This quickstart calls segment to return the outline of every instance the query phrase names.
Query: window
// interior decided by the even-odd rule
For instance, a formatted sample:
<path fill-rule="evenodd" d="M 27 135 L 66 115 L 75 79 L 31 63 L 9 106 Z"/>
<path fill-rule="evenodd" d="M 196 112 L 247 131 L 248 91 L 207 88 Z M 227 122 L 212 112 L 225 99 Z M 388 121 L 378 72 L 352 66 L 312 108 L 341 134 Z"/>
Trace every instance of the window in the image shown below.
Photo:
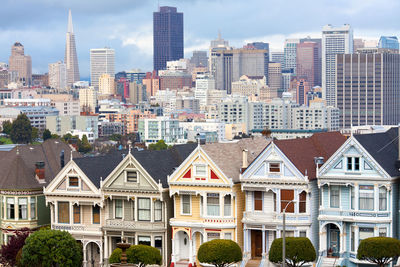
<path fill-rule="evenodd" d="M 182 195 L 181 197 L 182 213 L 182 214 L 186 215 L 190 215 L 191 213 L 191 196 L 189 195 Z"/>
<path fill-rule="evenodd" d="M 232 233 L 224 233 L 224 239 L 232 240 Z"/>
<path fill-rule="evenodd" d="M 300 193 L 299 198 L 299 213 L 305 213 L 306 211 L 306 192 L 304 191 Z"/>
<path fill-rule="evenodd" d="M 216 232 L 208 232 L 207 235 L 207 241 L 210 241 L 216 239 L 220 239 L 220 233 Z"/>
<path fill-rule="evenodd" d="M 70 217 L 69 219 L 70 213 L 69 206 L 69 202 L 58 202 L 58 223 L 70 223 Z"/>
<path fill-rule="evenodd" d="M 262 208 L 262 200 L 263 192 L 259 191 L 254 191 L 254 210 L 260 211 L 264 210 Z"/>
<path fill-rule="evenodd" d="M 300 231 L 299 234 L 300 237 L 307 237 L 306 232 L 307 231 Z"/>
<path fill-rule="evenodd" d="M 352 166 L 352 158 L 351 157 L 347 157 L 347 170 L 352 170 L 353 169 Z"/>
<path fill-rule="evenodd" d="M 79 224 L 80 222 L 80 206 L 79 206 L 75 204 L 74 206 L 73 204 L 73 223 L 75 224 Z"/>
<path fill-rule="evenodd" d="M 24 220 L 28 219 L 28 199 L 26 198 L 19 198 L 18 201 L 18 207 L 19 213 L 18 218 L 22 220 Z"/>
<path fill-rule="evenodd" d="M 231 195 L 225 195 L 224 200 L 224 215 L 225 217 L 230 216 L 231 216 Z"/>
<path fill-rule="evenodd" d="M 93 224 L 100 224 L 100 207 L 96 205 L 97 206 L 93 206 L 92 208 L 93 220 Z"/>
<path fill-rule="evenodd" d="M 132 200 L 132 220 L 135 220 L 136 215 L 135 212 L 135 202 L 136 201 Z"/>
<path fill-rule="evenodd" d="M 206 165 L 196 165 L 195 168 L 195 176 L 205 177 L 206 175 Z"/>
<path fill-rule="evenodd" d="M 281 211 L 282 213 L 285 208 L 287 205 L 286 212 L 289 213 L 294 213 L 294 204 L 292 201 L 288 206 L 288 203 L 294 199 L 294 190 L 281 190 Z"/>
<path fill-rule="evenodd" d="M 31 219 L 35 219 L 36 217 L 36 197 L 31 197 L 30 200 L 30 215 Z"/>
<path fill-rule="evenodd" d="M 15 199 L 13 198 L 7 198 L 7 219 L 15 219 Z"/>
<path fill-rule="evenodd" d="M 380 187 L 379 190 L 379 210 L 382 211 L 386 211 L 387 209 L 387 191 L 385 187 Z"/>
<path fill-rule="evenodd" d="M 276 206 L 277 202 L 276 197 L 276 193 L 273 193 L 273 203 L 274 207 L 273 208 L 274 212 L 276 212 Z"/>
<path fill-rule="evenodd" d="M 218 216 L 220 215 L 219 200 L 219 193 L 208 193 L 207 196 L 207 215 L 210 216 Z"/>
<path fill-rule="evenodd" d="M 119 199 L 116 199 L 115 202 L 115 218 L 118 219 L 122 219 L 123 215 L 123 200 Z"/>
<path fill-rule="evenodd" d="M 355 251 L 355 231 L 354 227 L 351 227 L 351 251 Z"/>
<path fill-rule="evenodd" d="M 158 200 L 154 202 L 154 220 L 157 221 L 161 221 L 162 219 L 162 202 Z"/>
<path fill-rule="evenodd" d="M 269 163 L 269 172 L 274 173 L 279 173 L 280 171 L 280 164 L 278 163 Z"/>
<path fill-rule="evenodd" d="M 127 171 L 127 182 L 137 182 L 137 176 L 138 176 L 136 171 Z"/>
<path fill-rule="evenodd" d="M 371 185 L 360 185 L 359 190 L 359 209 L 362 210 L 374 210 L 374 187 Z"/>
<path fill-rule="evenodd" d="M 372 228 L 360 227 L 359 230 L 359 243 L 361 243 L 361 241 L 367 238 L 373 237 L 374 235 L 374 228 Z"/>
<path fill-rule="evenodd" d="M 333 208 L 339 208 L 340 202 L 340 187 L 336 185 L 332 185 L 330 188 L 330 207 Z"/>
<path fill-rule="evenodd" d="M 155 236 L 154 239 L 154 247 L 160 250 L 160 254 L 162 251 L 162 236 Z"/>
<path fill-rule="evenodd" d="M 138 236 L 138 244 L 141 245 L 139 244 L 151 246 L 151 237 L 149 236 Z"/>
<path fill-rule="evenodd" d="M 354 160 L 354 169 L 355 171 L 359 171 L 360 169 L 360 159 L 359 157 L 355 157 Z"/>
<path fill-rule="evenodd" d="M 79 186 L 79 182 L 78 177 L 69 177 L 69 187 L 77 187 Z"/>
<path fill-rule="evenodd" d="M 150 221 L 150 198 L 139 198 L 138 201 L 138 220 L 141 221 Z"/>
<path fill-rule="evenodd" d="M 381 228 L 379 228 L 379 237 L 387 237 L 387 228 L 385 227 Z"/>
<path fill-rule="evenodd" d="M 351 200 L 351 209 L 355 210 L 354 209 L 355 203 L 355 189 L 352 185 L 350 188 Z"/>
<path fill-rule="evenodd" d="M 359 171 L 360 169 L 360 158 L 358 157 L 347 157 L 347 170 L 350 171 Z"/>

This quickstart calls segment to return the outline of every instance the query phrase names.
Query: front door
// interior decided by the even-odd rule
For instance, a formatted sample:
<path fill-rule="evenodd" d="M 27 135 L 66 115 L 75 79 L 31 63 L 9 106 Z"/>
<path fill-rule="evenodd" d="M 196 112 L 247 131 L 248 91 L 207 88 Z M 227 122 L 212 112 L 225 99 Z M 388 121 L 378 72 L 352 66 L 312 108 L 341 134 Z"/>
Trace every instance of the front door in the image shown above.
<path fill-rule="evenodd" d="M 257 258 L 262 257 L 262 232 L 258 230 L 252 230 L 251 233 L 251 243 L 252 251 L 251 249 L 252 257 L 253 258 Z"/>
<path fill-rule="evenodd" d="M 87 252 L 88 260 L 88 266 L 91 267 L 99 267 L 100 265 L 100 253 L 98 245 L 92 242 L 88 244 Z"/>
<path fill-rule="evenodd" d="M 328 252 L 330 252 L 332 256 L 337 257 L 339 256 L 340 248 L 340 232 L 336 225 L 332 225 L 332 223 L 329 228 L 329 237 Z"/>

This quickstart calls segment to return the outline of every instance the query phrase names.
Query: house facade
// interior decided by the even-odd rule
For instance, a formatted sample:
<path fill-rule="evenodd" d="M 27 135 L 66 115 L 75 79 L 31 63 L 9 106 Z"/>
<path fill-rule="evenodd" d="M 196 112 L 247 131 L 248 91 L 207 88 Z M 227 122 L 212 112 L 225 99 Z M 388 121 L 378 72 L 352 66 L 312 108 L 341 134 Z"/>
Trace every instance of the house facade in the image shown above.
<path fill-rule="evenodd" d="M 351 136 L 329 159 L 318 171 L 318 186 L 320 190 L 319 216 L 318 217 L 320 232 L 319 260 L 318 265 L 322 266 L 330 262 L 336 265 L 355 266 L 368 263 L 363 261 L 359 261 L 356 257 L 358 246 L 363 239 L 376 236 L 398 237 L 395 223 L 398 213 L 394 204 L 398 201 L 398 192 L 395 180 L 400 173 L 396 166 L 398 154 L 395 143 L 398 136 L 397 129 L 392 129 L 384 133 L 359 135 Z"/>
<path fill-rule="evenodd" d="M 241 188 L 245 195 L 246 204 L 242 221 L 244 225 L 244 242 L 242 267 L 249 262 L 254 265 L 265 266 L 272 266 L 268 259 L 270 247 L 274 239 L 282 237 L 283 233 L 283 211 L 286 210 L 286 236 L 295 237 L 307 237 L 313 241 L 314 247 L 318 247 L 318 227 L 313 227 L 317 222 L 317 215 L 318 189 L 315 182 L 315 168 L 314 157 L 330 156 L 346 139 L 337 132 L 316 134 L 310 138 L 286 140 L 277 140 L 268 145 L 240 176 Z"/>
<path fill-rule="evenodd" d="M 197 251 L 202 243 L 216 239 L 229 239 L 237 242 L 243 248 L 243 241 L 242 212 L 244 208 L 244 196 L 239 185 L 239 176 L 241 168 L 247 165 L 269 142 L 264 138 L 256 138 L 252 140 L 242 140 L 235 143 L 219 143 L 202 145 L 197 147 L 175 171 L 168 179 L 169 192 L 174 204 L 174 213 L 169 222 L 172 229 L 172 265 L 177 264 L 191 266 L 200 264 L 197 258 Z"/>

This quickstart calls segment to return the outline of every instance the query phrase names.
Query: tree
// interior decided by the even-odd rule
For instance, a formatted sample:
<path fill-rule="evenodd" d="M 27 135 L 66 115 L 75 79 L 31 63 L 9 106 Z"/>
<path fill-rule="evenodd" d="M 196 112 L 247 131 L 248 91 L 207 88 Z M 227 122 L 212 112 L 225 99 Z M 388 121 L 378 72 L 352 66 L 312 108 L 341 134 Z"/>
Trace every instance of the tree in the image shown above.
<path fill-rule="evenodd" d="M 237 243 L 231 240 L 220 239 L 216 239 L 211 241 L 203 243 L 200 247 L 197 254 L 198 260 L 203 263 L 211 264 L 217 267 L 225 267 L 242 260 L 242 253 L 240 248 Z"/>
<path fill-rule="evenodd" d="M 47 139 L 51 139 L 52 137 L 51 131 L 47 129 L 45 129 L 42 136 L 43 140 L 46 141 Z"/>
<path fill-rule="evenodd" d="M 112 134 L 109 139 L 115 141 L 120 142 L 122 138 L 122 135 L 118 134 Z"/>
<path fill-rule="evenodd" d="M 34 127 L 32 127 L 32 131 L 31 138 L 33 141 L 37 140 L 39 137 L 39 132 L 38 128 Z"/>
<path fill-rule="evenodd" d="M 63 267 L 70 267 L 81 266 L 82 262 L 82 247 L 71 235 L 71 234 L 65 231 L 53 230 L 40 230 L 33 233 L 26 239 L 25 244 L 22 250 L 22 255 L 21 264 L 24 266 L 31 266 L 50 267 L 54 266 Z"/>
<path fill-rule="evenodd" d="M 400 240 L 394 238 L 386 237 L 373 237 L 362 240 L 360 243 L 357 252 L 357 258 L 360 260 L 365 260 L 378 265 L 378 266 L 383 267 L 391 262 L 400 255 Z"/>
<path fill-rule="evenodd" d="M 4 265 L 5 266 L 15 266 L 17 261 L 17 255 L 20 250 L 21 250 L 25 243 L 26 238 L 29 236 L 29 230 L 28 228 L 24 228 L 20 230 L 15 232 L 15 235 L 11 236 L 8 243 L 1 246 L 0 255 L 0 263 Z"/>
<path fill-rule="evenodd" d="M 130 263 L 136 264 L 140 267 L 144 267 L 147 265 L 155 265 L 153 264 L 161 265 L 162 259 L 159 249 L 146 245 L 132 245 L 126 250 L 127 258 L 127 262 Z M 109 263 L 119 263 L 121 262 L 120 258 L 122 253 L 122 249 L 116 248 L 112 253 L 109 259 Z"/>
<path fill-rule="evenodd" d="M 2 125 L 2 132 L 8 135 L 11 133 L 12 126 L 12 122 L 8 120 L 7 120 L 3 122 Z"/>
<path fill-rule="evenodd" d="M 168 145 L 166 144 L 164 140 L 160 139 L 162 140 L 160 140 L 156 143 L 154 144 L 150 144 L 148 147 L 149 150 L 163 150 L 168 149 Z"/>
<path fill-rule="evenodd" d="M 26 115 L 24 114 L 19 114 L 17 118 L 12 124 L 12 126 L 10 134 L 11 140 L 15 143 L 27 143 L 31 142 L 32 138 L 32 127 L 30 121 Z"/>
<path fill-rule="evenodd" d="M 314 247 L 309 239 L 305 237 L 285 237 L 286 243 L 286 262 L 287 266 L 292 267 L 298 267 L 302 266 L 306 263 L 315 261 L 316 257 L 316 252 Z M 282 237 L 274 240 L 271 246 L 269 253 L 269 260 L 274 263 L 281 264 L 282 262 Z"/>
<path fill-rule="evenodd" d="M 87 153 L 91 151 L 92 149 L 92 147 L 88 141 L 88 140 L 86 135 L 83 135 L 82 138 L 82 140 L 78 140 L 78 151 L 83 153 Z"/>

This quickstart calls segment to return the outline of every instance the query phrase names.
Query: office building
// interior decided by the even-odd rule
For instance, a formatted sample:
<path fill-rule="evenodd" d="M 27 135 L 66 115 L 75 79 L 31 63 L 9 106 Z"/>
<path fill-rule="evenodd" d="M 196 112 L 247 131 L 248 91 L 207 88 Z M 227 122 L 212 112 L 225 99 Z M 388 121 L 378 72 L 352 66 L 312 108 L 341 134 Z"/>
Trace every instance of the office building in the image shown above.
<path fill-rule="evenodd" d="M 325 99 L 328 106 L 336 106 L 336 86 L 335 82 L 336 74 L 336 63 L 335 59 L 337 54 L 349 54 L 353 53 L 353 32 L 351 27 L 347 24 L 341 27 L 334 27 L 330 24 L 323 27 L 322 38 L 322 78 L 323 98 Z"/>
<path fill-rule="evenodd" d="M 397 125 L 400 121 L 400 93 L 399 89 L 400 75 L 400 56 L 396 50 L 374 48 L 362 50 L 355 54 L 343 54 L 337 55 L 337 106 L 340 111 L 340 127 L 347 128 L 352 126 L 373 125 Z"/>
<path fill-rule="evenodd" d="M 97 104 L 97 94 L 96 90 L 92 87 L 88 87 L 90 88 L 83 88 L 79 89 L 79 94 L 80 108 L 82 112 L 93 113 L 95 113 L 96 108 Z"/>
<path fill-rule="evenodd" d="M 102 74 L 99 78 L 99 91 L 98 91 L 100 95 L 114 95 L 115 93 L 115 83 L 114 76 L 110 76 L 109 74 Z"/>
<path fill-rule="evenodd" d="M 56 89 L 65 89 L 67 86 L 67 73 L 66 64 L 65 64 L 60 61 L 57 61 L 59 62 L 49 64 L 49 70 L 48 74 L 49 84 L 50 87 Z"/>
<path fill-rule="evenodd" d="M 71 10 L 69 10 L 68 25 L 68 29 L 66 35 L 66 40 L 65 55 L 64 62 L 66 66 L 67 76 L 67 86 L 71 86 L 76 82 L 80 80 L 79 68 L 77 55 L 76 50 L 75 36 L 74 34 L 72 20 Z"/>
<path fill-rule="evenodd" d="M 209 53 L 209 57 L 208 61 L 209 61 L 208 65 L 210 74 L 215 77 L 216 60 L 217 58 L 216 53 L 220 51 L 230 49 L 229 44 L 229 42 L 223 39 L 222 39 L 220 31 L 218 34 L 218 38 L 210 42 Z"/>
<path fill-rule="evenodd" d="M 194 67 L 204 67 L 208 68 L 208 62 L 207 51 L 193 51 L 192 58 L 191 56 L 190 63 L 194 65 Z"/>
<path fill-rule="evenodd" d="M 9 72 L 15 72 L 16 74 L 17 82 L 23 84 L 21 85 L 30 86 L 32 83 L 32 61 L 30 56 L 24 54 L 24 47 L 21 43 L 17 42 L 15 43 L 14 43 L 11 49 L 11 55 L 9 59 Z"/>
<path fill-rule="evenodd" d="M 90 65 L 91 85 L 95 88 L 97 92 L 99 88 L 99 80 L 100 76 L 104 74 L 109 74 L 113 78 L 115 74 L 115 53 L 114 49 L 108 48 L 101 48 L 99 49 L 90 49 Z"/>
<path fill-rule="evenodd" d="M 58 115 L 60 116 L 46 116 L 46 126 L 51 132 L 56 134 L 62 136 L 72 131 L 77 130 L 83 132 L 89 132 L 93 133 L 93 138 L 96 139 L 98 138 L 98 115 L 90 116 L 83 116 L 77 115 L 79 116 Z"/>
<path fill-rule="evenodd" d="M 179 121 L 175 119 L 171 119 L 170 117 L 157 117 L 153 118 L 139 119 L 138 131 L 140 137 L 140 141 L 144 142 L 147 144 L 156 143 L 160 140 L 164 140 L 167 144 L 185 143 L 183 131 L 183 128 L 179 126 Z"/>
<path fill-rule="evenodd" d="M 142 84 L 136 82 L 132 82 L 130 83 L 129 84 L 129 102 L 133 104 L 139 104 L 139 103 L 147 100 L 146 91 L 146 87 Z"/>
<path fill-rule="evenodd" d="M 184 47 L 183 14 L 184 13 L 178 12 L 176 7 L 161 6 L 158 11 L 153 13 L 153 68 L 157 71 L 166 69 L 166 61 L 178 60 L 184 57 Z"/>
<path fill-rule="evenodd" d="M 379 42 L 378 46 L 379 48 L 396 49 L 398 50 L 399 48 L 399 42 L 397 37 L 395 36 L 381 36 Z"/>
<path fill-rule="evenodd" d="M 353 51 L 356 52 L 357 52 L 358 49 L 366 47 L 365 46 L 365 40 L 360 38 L 354 38 L 353 41 Z"/>
<path fill-rule="evenodd" d="M 257 77 L 244 75 L 239 79 L 241 80 L 232 83 L 232 94 L 243 96 L 250 96 L 254 95 L 259 96 L 260 94 L 261 89 L 266 87 L 266 77 L 264 76 L 255 76 Z"/>
<path fill-rule="evenodd" d="M 320 44 L 313 42 L 302 42 L 297 45 L 297 54 L 296 58 L 297 62 L 297 77 L 305 78 L 312 87 L 317 85 L 321 85 L 321 72 L 320 55 L 319 50 L 320 52 Z"/>
<path fill-rule="evenodd" d="M 146 87 L 146 92 L 148 97 L 155 96 L 158 91 L 160 87 L 160 80 L 158 75 L 157 77 L 157 72 L 155 71 L 151 72 L 147 72 L 146 75 L 146 76 L 142 81 L 143 85 L 147 86 Z"/>
<path fill-rule="evenodd" d="M 159 74 L 159 90 L 164 90 L 168 89 L 173 90 L 180 90 L 184 88 L 185 87 L 191 88 L 192 86 L 192 75 L 184 71 L 174 70 L 168 70 L 166 71 L 160 71 Z"/>
<path fill-rule="evenodd" d="M 283 66 L 284 62 L 284 52 L 270 52 L 270 57 L 269 61 L 272 62 L 281 63 L 281 66 Z"/>
<path fill-rule="evenodd" d="M 127 70 L 125 73 L 126 76 L 124 77 L 126 78 L 131 82 L 135 82 L 139 84 L 142 84 L 143 79 L 146 77 L 146 73 L 141 71 L 140 69 L 133 69 L 131 70 Z"/>
<path fill-rule="evenodd" d="M 296 102 L 300 105 L 307 105 L 307 95 L 310 90 L 310 84 L 306 78 L 298 78 L 297 81 L 296 100 Z"/>
<path fill-rule="evenodd" d="M 277 96 L 282 94 L 282 69 L 280 63 L 269 63 L 269 85 L 271 92 L 273 92 L 274 95 L 278 95 Z"/>
<path fill-rule="evenodd" d="M 296 61 L 297 51 L 297 47 L 300 41 L 299 39 L 286 39 L 284 45 L 284 63 L 282 67 L 282 69 L 292 69 L 294 74 L 295 76 L 296 74 L 296 66 L 297 62 Z"/>

